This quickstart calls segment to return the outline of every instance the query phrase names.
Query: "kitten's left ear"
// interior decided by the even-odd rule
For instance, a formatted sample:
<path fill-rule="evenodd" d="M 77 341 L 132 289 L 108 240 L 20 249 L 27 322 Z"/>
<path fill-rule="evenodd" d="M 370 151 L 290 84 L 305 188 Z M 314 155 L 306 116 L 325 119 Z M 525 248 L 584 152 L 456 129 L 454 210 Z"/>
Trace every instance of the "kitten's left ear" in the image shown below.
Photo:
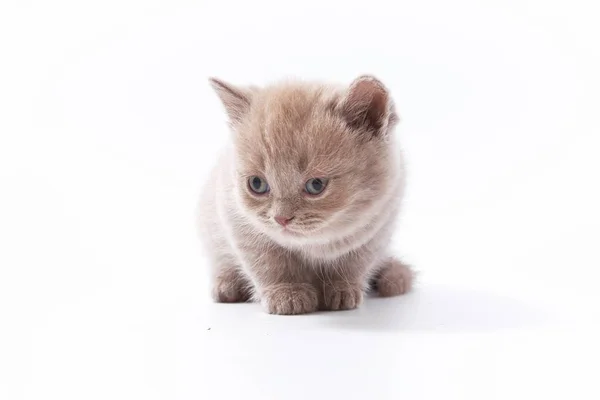
<path fill-rule="evenodd" d="M 210 83 L 213 88 L 219 97 L 224 106 L 231 123 L 234 126 L 241 122 L 250 109 L 253 93 L 252 88 L 240 88 L 216 78 L 209 78 Z"/>
<path fill-rule="evenodd" d="M 345 97 L 342 102 L 342 112 L 349 125 L 357 129 L 365 130 L 375 136 L 384 137 L 398 120 L 394 105 L 389 93 L 385 86 L 374 76 L 365 75 L 358 78 L 351 84 Z"/>

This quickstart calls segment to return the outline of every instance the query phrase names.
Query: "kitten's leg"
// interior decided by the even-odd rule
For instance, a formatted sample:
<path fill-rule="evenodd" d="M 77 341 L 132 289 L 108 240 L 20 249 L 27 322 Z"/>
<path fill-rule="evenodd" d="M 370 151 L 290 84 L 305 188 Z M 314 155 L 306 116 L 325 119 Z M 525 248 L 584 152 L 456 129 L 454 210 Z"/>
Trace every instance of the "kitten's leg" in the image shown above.
<path fill-rule="evenodd" d="M 334 311 L 355 309 L 361 305 L 364 297 L 364 289 L 360 283 L 353 283 L 349 284 L 343 281 L 336 281 L 332 282 L 323 283 L 323 301 L 320 307 L 324 310 L 330 310 Z"/>
<path fill-rule="evenodd" d="M 250 301 L 252 289 L 250 283 L 237 266 L 229 264 L 224 264 L 219 267 L 213 281 L 213 287 L 212 294 L 214 301 L 226 303 L 243 302 Z"/>
<path fill-rule="evenodd" d="M 365 257 L 358 254 L 351 254 L 343 257 L 337 261 L 335 265 L 326 265 L 321 270 L 319 274 L 322 292 L 322 296 L 320 308 L 324 310 L 347 310 L 357 308 L 362 302 L 367 284 L 368 266 L 374 263 Z"/>
<path fill-rule="evenodd" d="M 280 283 L 267 286 L 262 292 L 262 297 L 261 302 L 266 309 L 268 313 L 272 314 L 287 315 L 302 314 L 317 311 L 318 307 L 318 297 L 317 292 L 313 285 L 309 283 Z"/>
<path fill-rule="evenodd" d="M 410 267 L 393 257 L 385 259 L 371 282 L 373 288 L 383 297 L 388 297 L 402 295 L 409 291 L 412 287 L 414 278 L 414 274 Z"/>
<path fill-rule="evenodd" d="M 312 282 L 313 280 L 314 272 L 306 268 L 290 254 L 282 249 L 277 249 L 272 247 L 267 252 L 263 246 L 260 256 L 254 252 L 250 255 L 251 262 L 247 268 L 256 285 L 257 293 L 261 303 L 268 313 L 272 314 L 289 315 L 308 313 L 318 310 L 318 293 Z"/>

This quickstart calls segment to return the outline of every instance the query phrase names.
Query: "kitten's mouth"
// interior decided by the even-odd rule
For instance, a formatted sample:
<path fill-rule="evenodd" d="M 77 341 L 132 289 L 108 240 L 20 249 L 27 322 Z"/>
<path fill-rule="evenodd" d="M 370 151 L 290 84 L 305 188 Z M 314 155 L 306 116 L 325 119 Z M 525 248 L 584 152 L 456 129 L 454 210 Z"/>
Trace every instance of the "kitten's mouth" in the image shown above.
<path fill-rule="evenodd" d="M 319 228 L 315 227 L 303 227 L 301 228 L 290 225 L 283 227 L 279 227 L 279 232 L 284 235 L 288 236 L 301 237 L 305 237 L 313 235 L 319 233 Z"/>
<path fill-rule="evenodd" d="M 306 234 L 306 232 L 297 229 L 293 226 L 288 225 L 283 227 L 279 226 L 278 225 L 278 230 L 282 235 L 298 237 L 307 235 Z"/>
<path fill-rule="evenodd" d="M 299 232 L 294 230 L 289 228 L 290 227 L 283 227 L 280 229 L 281 233 L 282 233 L 286 235 L 296 236 L 300 236 L 302 234 Z"/>
<path fill-rule="evenodd" d="M 298 226 L 294 223 L 287 224 L 283 226 L 279 224 L 275 224 L 269 223 L 270 229 L 279 234 L 284 236 L 295 237 L 304 237 L 309 236 L 317 233 L 319 229 L 314 226 Z"/>

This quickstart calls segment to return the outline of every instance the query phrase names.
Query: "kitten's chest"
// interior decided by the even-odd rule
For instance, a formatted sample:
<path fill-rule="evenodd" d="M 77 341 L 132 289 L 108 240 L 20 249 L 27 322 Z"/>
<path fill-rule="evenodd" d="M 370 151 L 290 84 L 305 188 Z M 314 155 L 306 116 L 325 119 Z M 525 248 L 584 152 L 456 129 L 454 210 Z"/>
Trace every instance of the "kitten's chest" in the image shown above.
<path fill-rule="evenodd" d="M 301 260 L 304 263 L 317 266 L 326 263 L 332 263 L 346 255 L 350 252 L 354 250 L 355 247 L 341 241 L 324 244 L 317 244 L 305 245 L 295 249 L 296 254 Z"/>

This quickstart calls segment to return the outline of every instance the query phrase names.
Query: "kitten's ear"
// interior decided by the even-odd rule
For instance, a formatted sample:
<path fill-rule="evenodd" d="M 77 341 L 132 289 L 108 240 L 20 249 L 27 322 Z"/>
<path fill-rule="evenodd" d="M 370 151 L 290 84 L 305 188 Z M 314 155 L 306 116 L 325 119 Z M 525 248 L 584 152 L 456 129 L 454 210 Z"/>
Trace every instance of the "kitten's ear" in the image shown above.
<path fill-rule="evenodd" d="M 219 97 L 224 106 L 231 123 L 234 126 L 240 122 L 249 111 L 253 94 L 253 90 L 250 88 L 240 88 L 225 82 L 216 78 L 209 78 L 209 82 Z"/>
<path fill-rule="evenodd" d="M 374 76 L 365 75 L 358 78 L 351 84 L 345 97 L 343 100 L 341 109 L 344 116 L 349 125 L 357 129 L 365 130 L 376 136 L 384 136 L 395 124 L 398 120 L 390 94 L 384 85 Z"/>

